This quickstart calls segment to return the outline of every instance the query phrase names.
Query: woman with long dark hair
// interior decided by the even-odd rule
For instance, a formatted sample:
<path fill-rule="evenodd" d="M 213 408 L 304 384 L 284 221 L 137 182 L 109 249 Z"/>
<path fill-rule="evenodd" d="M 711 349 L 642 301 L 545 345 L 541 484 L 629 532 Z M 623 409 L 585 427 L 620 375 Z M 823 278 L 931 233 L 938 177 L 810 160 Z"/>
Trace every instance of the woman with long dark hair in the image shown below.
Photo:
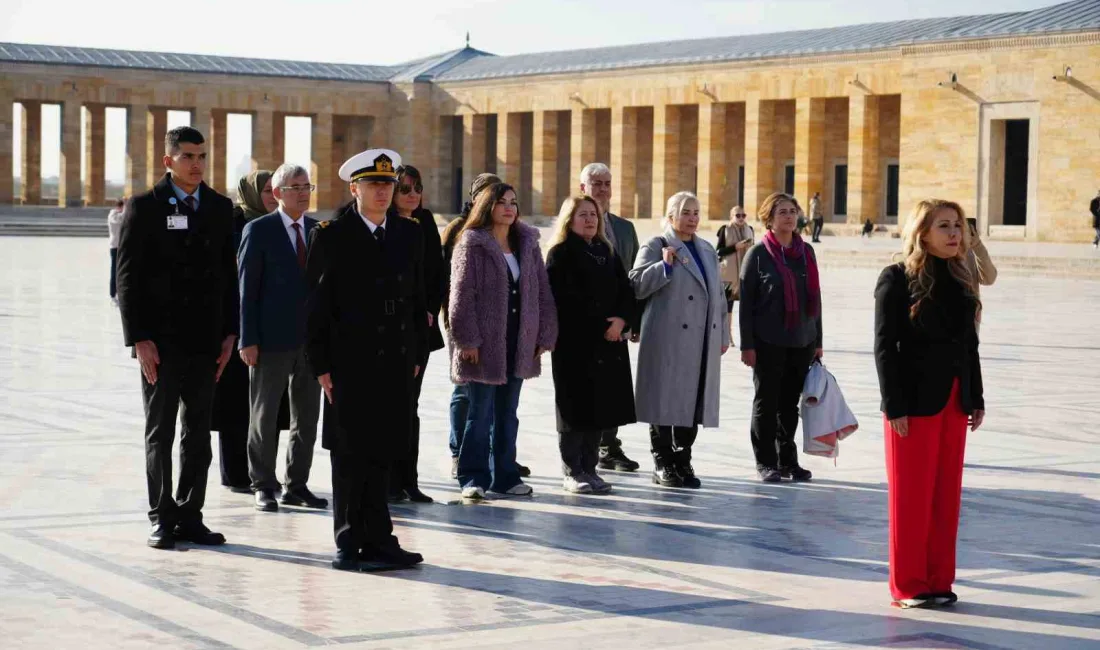
<path fill-rule="evenodd" d="M 398 180 L 393 197 L 390 212 L 391 216 L 409 219 L 420 225 L 424 238 L 424 264 L 423 273 L 428 311 L 427 316 L 429 328 L 428 349 L 422 351 L 422 357 L 419 362 L 420 370 L 414 381 L 408 444 L 405 454 L 397 457 L 391 467 L 390 478 L 390 500 L 396 502 L 407 500 L 417 503 L 430 503 L 434 500 L 419 489 L 417 467 L 419 454 L 420 422 L 418 411 L 425 369 L 430 353 L 443 348 L 444 344 L 438 320 L 444 286 L 443 271 L 443 256 L 440 234 L 431 211 L 423 207 L 423 179 L 418 169 L 410 165 L 404 165 L 397 170 Z"/>
<path fill-rule="evenodd" d="M 889 587 L 896 606 L 903 608 L 948 605 L 958 600 L 953 589 L 964 455 L 967 427 L 976 432 L 984 420 L 984 399 L 977 330 L 981 312 L 977 278 L 968 265 L 970 235 L 962 208 L 955 202 L 933 199 L 919 202 L 905 226 L 903 260 L 882 270 L 875 291 L 875 335 L 874 350 L 882 401 L 888 484 L 889 530 Z"/>
<path fill-rule="evenodd" d="M 521 479 L 514 456 L 519 423 L 516 413 L 522 382 L 541 374 L 541 354 L 554 348 L 557 337 L 557 314 L 538 240 L 539 230 L 520 222 L 517 195 L 509 184 L 494 184 L 479 194 L 453 253 L 449 308 L 449 331 L 452 341 L 452 381 L 465 384 L 469 407 L 459 452 L 457 475 L 464 499 L 483 499 L 487 490 L 506 495 L 525 496 L 533 492 Z"/>
<path fill-rule="evenodd" d="M 811 481 L 812 473 L 800 466 L 794 437 L 799 423 L 799 402 L 806 376 L 814 359 L 822 356 L 823 346 L 821 293 L 817 263 L 813 248 L 798 235 L 800 208 L 791 196 L 775 192 L 765 199 L 757 214 L 767 230 L 761 242 L 749 249 L 741 266 L 741 302 L 739 310 L 742 362 L 753 369 L 754 394 L 751 427 L 751 437 L 759 478 L 765 482 L 777 482 L 784 478 L 799 481 Z"/>

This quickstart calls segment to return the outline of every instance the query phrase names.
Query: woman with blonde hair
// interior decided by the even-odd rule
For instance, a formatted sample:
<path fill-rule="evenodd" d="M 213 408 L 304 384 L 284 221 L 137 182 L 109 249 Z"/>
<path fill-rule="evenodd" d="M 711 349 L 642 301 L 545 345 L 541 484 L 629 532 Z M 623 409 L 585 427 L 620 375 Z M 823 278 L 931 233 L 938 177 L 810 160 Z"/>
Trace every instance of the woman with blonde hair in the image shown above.
<path fill-rule="evenodd" d="M 595 200 L 589 195 L 567 198 L 562 204 L 547 258 L 547 271 L 557 310 L 559 333 L 552 360 L 559 445 L 564 470 L 563 489 L 571 493 L 608 493 L 612 488 L 596 471 L 601 440 L 605 432 L 636 421 L 630 363 L 627 347 L 628 328 L 635 311 L 634 293 L 626 272 L 605 232 L 605 221 Z"/>
<path fill-rule="evenodd" d="M 700 202 L 691 192 L 679 192 L 668 199 L 664 234 L 648 241 L 641 249 L 629 274 L 637 299 L 646 301 L 641 319 L 636 388 L 637 420 L 650 424 L 651 450 L 655 463 L 653 482 L 661 486 L 699 488 L 701 484 L 691 464 L 691 452 L 699 426 L 718 427 L 720 378 L 720 358 L 729 346 L 728 316 L 714 247 L 696 234 L 700 217 Z"/>
<path fill-rule="evenodd" d="M 810 481 L 813 474 L 799 465 L 795 435 L 799 422 L 799 402 L 806 376 L 814 359 L 821 357 L 823 352 L 822 303 L 818 269 L 814 249 L 797 233 L 800 210 L 795 199 L 783 193 L 772 193 L 760 206 L 758 216 L 767 230 L 762 240 L 748 251 L 741 267 L 741 302 L 739 310 L 742 362 L 753 369 L 754 395 L 751 428 L 751 438 L 759 477 L 762 481 L 772 483 L 788 478 L 794 481 Z"/>
<path fill-rule="evenodd" d="M 487 491 L 516 496 L 530 495 L 533 489 L 522 481 L 515 457 L 519 422 L 516 414 L 522 382 L 541 374 L 541 354 L 554 349 L 558 330 L 555 306 L 538 240 L 538 229 L 520 222 L 516 190 L 506 184 L 493 184 L 478 194 L 453 253 L 449 308 L 449 332 L 452 342 L 452 378 L 455 384 L 465 384 L 469 404 L 458 454 L 457 477 L 464 499 L 483 500 Z"/>
<path fill-rule="evenodd" d="M 977 280 L 968 267 L 970 235 L 962 208 L 955 202 L 934 199 L 919 201 L 905 227 L 903 260 L 882 270 L 875 291 L 875 357 L 882 400 L 888 483 L 889 529 L 889 586 L 895 605 L 902 608 L 947 605 L 958 599 L 951 590 L 955 575 L 956 542 L 959 519 L 964 452 L 967 426 L 976 431 L 984 420 L 983 386 L 978 349 L 977 326 L 981 312 Z"/>

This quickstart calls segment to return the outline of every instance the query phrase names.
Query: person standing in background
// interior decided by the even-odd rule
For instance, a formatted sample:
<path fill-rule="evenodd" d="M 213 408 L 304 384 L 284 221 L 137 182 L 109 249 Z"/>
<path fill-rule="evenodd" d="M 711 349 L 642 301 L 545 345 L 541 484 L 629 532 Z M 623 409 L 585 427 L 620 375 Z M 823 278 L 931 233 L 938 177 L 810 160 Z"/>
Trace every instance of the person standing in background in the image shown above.
<path fill-rule="evenodd" d="M 821 205 L 820 192 L 815 192 L 811 199 L 809 207 L 810 213 L 810 218 L 812 222 L 812 243 L 820 243 L 820 236 L 823 229 L 824 220 L 823 211 Z"/>
<path fill-rule="evenodd" d="M 125 198 L 120 198 L 116 200 L 115 207 L 110 210 L 107 216 L 110 259 L 109 296 L 114 306 L 118 306 L 116 283 L 117 275 L 117 253 L 120 230 L 125 202 Z"/>
<path fill-rule="evenodd" d="M 735 206 L 730 212 L 731 222 L 720 227 L 717 233 L 716 250 L 719 258 L 720 272 L 726 298 L 731 330 L 731 345 L 733 341 L 732 333 L 733 327 L 732 310 L 740 294 L 740 269 L 745 255 L 754 242 L 754 230 L 746 221 L 747 214 L 741 206 Z"/>
<path fill-rule="evenodd" d="M 1092 216 L 1092 226 L 1095 232 L 1095 235 L 1093 244 L 1094 248 L 1100 247 L 1100 190 L 1098 190 L 1096 198 L 1095 196 L 1090 203 L 1089 209 Z"/>

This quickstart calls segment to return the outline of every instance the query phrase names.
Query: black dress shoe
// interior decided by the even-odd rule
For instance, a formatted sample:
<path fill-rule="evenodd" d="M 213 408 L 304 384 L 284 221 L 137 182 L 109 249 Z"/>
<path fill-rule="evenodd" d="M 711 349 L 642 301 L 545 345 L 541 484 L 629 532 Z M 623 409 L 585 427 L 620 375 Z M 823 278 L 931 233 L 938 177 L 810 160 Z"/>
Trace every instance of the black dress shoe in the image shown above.
<path fill-rule="evenodd" d="M 328 500 L 315 495 L 305 486 L 285 490 L 280 500 L 282 504 L 290 506 L 298 506 L 319 509 L 326 509 L 328 506 Z"/>
<path fill-rule="evenodd" d="M 757 467 L 758 474 L 761 480 L 766 483 L 777 483 L 781 481 L 782 475 L 778 469 L 770 467 Z"/>
<path fill-rule="evenodd" d="M 368 563 L 381 563 L 401 567 L 411 567 L 424 561 L 421 554 L 404 550 L 395 543 L 384 547 L 372 546 L 363 548 L 358 557 L 360 561 Z"/>
<path fill-rule="evenodd" d="M 926 595 L 938 606 L 950 606 L 955 604 L 958 600 L 958 596 L 952 591 L 945 591 L 943 592 L 934 592 Z"/>
<path fill-rule="evenodd" d="M 261 489 L 256 491 L 255 496 L 255 509 L 262 512 L 278 512 L 278 503 L 275 499 L 273 490 L 269 489 Z"/>
<path fill-rule="evenodd" d="M 658 467 L 654 470 L 652 481 L 656 484 L 666 487 L 683 487 L 684 485 L 680 475 L 676 472 L 675 467 L 670 466 Z"/>
<path fill-rule="evenodd" d="M 241 485 L 222 485 L 231 492 L 241 494 L 251 494 L 252 492 L 251 486 L 248 484 Z"/>
<path fill-rule="evenodd" d="M 781 467 L 779 470 L 782 477 L 787 478 L 795 482 L 809 482 L 812 478 L 812 472 L 797 465 L 786 467 Z"/>
<path fill-rule="evenodd" d="M 518 471 L 521 478 L 526 478 L 531 476 L 531 471 L 529 467 L 522 465 L 517 463 Z"/>
<path fill-rule="evenodd" d="M 185 525 L 178 525 L 174 531 L 174 535 L 177 540 L 184 541 L 188 541 L 195 544 L 212 546 L 225 544 L 226 538 L 220 533 L 214 532 L 201 523 Z"/>
<path fill-rule="evenodd" d="M 398 504 L 409 500 L 409 496 L 403 489 L 398 489 L 388 491 L 387 500 L 389 504 Z"/>
<path fill-rule="evenodd" d="M 633 472 L 640 468 L 639 463 L 627 457 L 621 449 L 616 449 L 605 452 L 601 450 L 598 462 L 598 467 L 602 469 L 625 472 Z"/>
<path fill-rule="evenodd" d="M 350 551 L 342 550 L 338 550 L 332 561 L 332 565 L 334 569 L 345 571 L 352 571 L 356 572 L 360 571 L 360 561 L 357 553 Z"/>
<path fill-rule="evenodd" d="M 414 503 L 433 503 L 434 499 L 424 493 L 417 487 L 405 488 L 405 493 L 407 496 L 408 500 Z"/>
<path fill-rule="evenodd" d="M 696 476 L 690 462 L 676 465 L 676 472 L 681 479 L 684 488 L 699 489 L 701 486 L 701 482 Z"/>
<path fill-rule="evenodd" d="M 162 524 L 154 525 L 147 539 L 147 545 L 153 548 L 165 550 L 174 548 L 175 544 L 175 540 L 171 528 Z"/>

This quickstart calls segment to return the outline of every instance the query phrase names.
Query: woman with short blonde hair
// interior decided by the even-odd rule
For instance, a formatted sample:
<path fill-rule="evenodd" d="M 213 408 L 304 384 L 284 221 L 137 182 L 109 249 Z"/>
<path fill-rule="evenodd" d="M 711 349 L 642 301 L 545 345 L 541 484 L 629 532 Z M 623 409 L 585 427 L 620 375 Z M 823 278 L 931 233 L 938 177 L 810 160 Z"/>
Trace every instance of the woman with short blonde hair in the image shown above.
<path fill-rule="evenodd" d="M 953 591 L 966 429 L 977 430 L 984 420 L 984 394 L 978 347 L 977 327 L 981 312 L 977 279 L 968 266 L 970 235 L 961 206 L 951 201 L 931 199 L 918 202 L 905 227 L 903 260 L 882 270 L 875 291 L 875 358 L 881 392 L 888 482 L 889 534 L 889 587 L 896 606 L 904 608 L 946 605 L 958 600 Z"/>
<path fill-rule="evenodd" d="M 718 268 L 716 251 L 707 241 L 696 234 L 700 218 L 700 202 L 691 192 L 678 192 L 667 200 L 665 229 L 662 236 L 654 237 L 641 248 L 629 275 L 638 299 L 646 301 L 641 319 L 636 388 L 637 420 L 650 424 L 651 450 L 655 463 L 653 482 L 661 486 L 699 488 L 701 484 L 691 463 L 691 451 L 700 426 L 718 427 L 721 354 L 725 354 L 730 341 L 725 300 Z"/>

